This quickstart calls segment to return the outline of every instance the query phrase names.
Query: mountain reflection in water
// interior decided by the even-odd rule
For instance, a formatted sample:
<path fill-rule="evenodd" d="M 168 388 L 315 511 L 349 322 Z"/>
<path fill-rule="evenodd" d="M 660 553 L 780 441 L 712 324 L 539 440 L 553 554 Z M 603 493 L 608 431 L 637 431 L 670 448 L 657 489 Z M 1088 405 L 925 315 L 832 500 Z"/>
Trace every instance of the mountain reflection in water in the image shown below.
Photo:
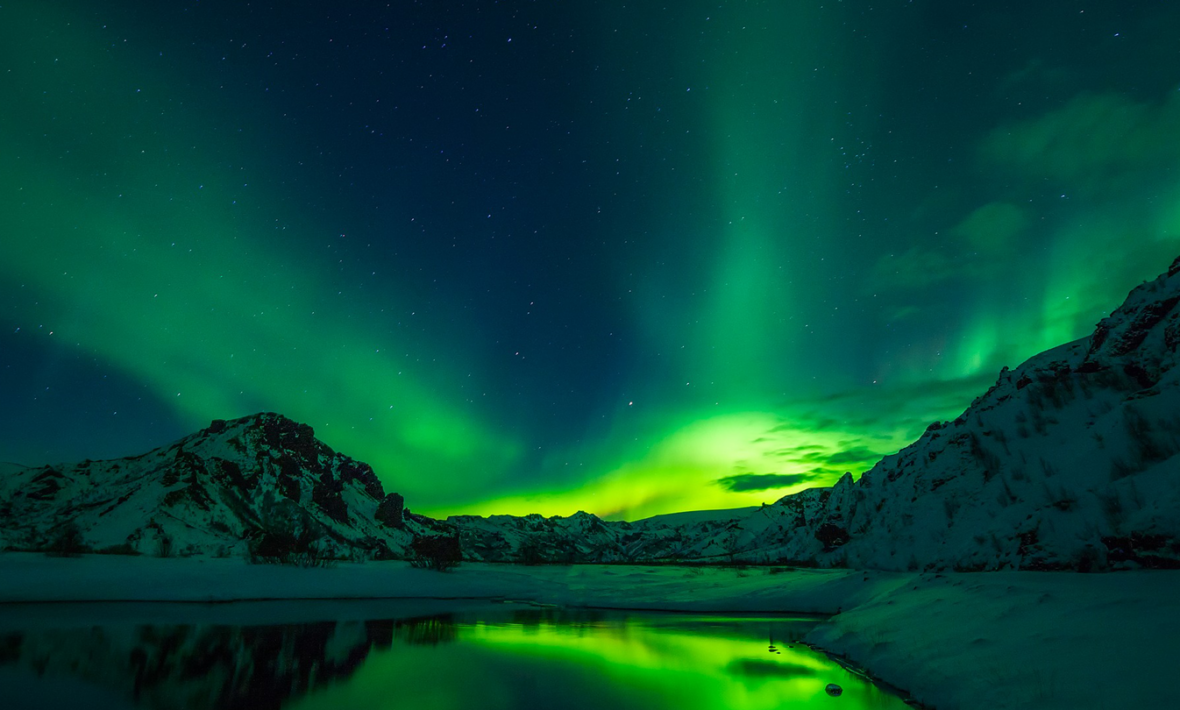
<path fill-rule="evenodd" d="M 263 625 L 101 625 L 0 632 L 0 695 L 6 708 L 93 707 L 100 699 L 109 707 L 179 710 L 293 708 L 300 710 L 410 708 L 529 708 L 536 707 L 645 709 L 825 707 L 837 703 L 842 708 L 905 708 L 903 701 L 797 642 L 817 621 L 803 618 L 614 613 L 507 607 L 501 611 L 446 614 L 412 618 Z M 829 682 L 844 688 L 838 700 L 824 691 Z"/>

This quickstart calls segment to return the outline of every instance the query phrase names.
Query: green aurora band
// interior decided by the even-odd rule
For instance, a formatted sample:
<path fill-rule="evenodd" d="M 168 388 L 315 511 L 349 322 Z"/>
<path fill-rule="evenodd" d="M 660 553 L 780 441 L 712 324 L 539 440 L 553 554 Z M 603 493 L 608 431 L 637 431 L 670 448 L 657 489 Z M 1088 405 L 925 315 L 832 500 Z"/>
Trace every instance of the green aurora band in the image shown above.
<path fill-rule="evenodd" d="M 108 55 L 99 42 L 59 20 L 51 43 L 22 58 L 23 72 L 9 72 L 10 89 L 21 95 L 42 94 L 39 102 L 27 104 L 18 124 L 6 113 L 1 135 L 18 168 L 3 175 L 5 233 L 23 236 L 0 245 L 0 265 L 6 281 L 37 291 L 44 330 L 61 343 L 93 353 L 171 398 L 192 424 L 268 408 L 321 427 L 320 437 L 382 470 L 428 470 L 465 479 L 509 465 L 518 447 L 440 396 L 437 388 L 387 332 L 399 309 L 381 305 L 389 293 L 356 296 L 346 305 L 325 295 L 337 293 L 325 260 L 278 249 L 250 235 L 286 229 L 269 217 L 267 205 L 283 202 L 273 175 L 255 190 L 249 172 L 231 160 L 267 162 L 250 151 L 250 135 L 223 139 L 206 128 L 218 122 L 186 106 L 169 77 L 136 69 L 134 59 Z M 413 496 L 429 493 L 400 480 L 396 484 Z M 171 147 L 187 138 L 194 144 L 178 156 Z M 4 46 L 15 53 L 21 44 L 10 36 Z M 35 139 L 48 126 L 56 140 Z M 84 150 L 61 150 L 61 144 L 79 144 Z M 357 323 L 353 309 L 372 314 Z M 21 23 L 5 24 L 11 35 Z M 110 64 L 90 64 L 96 55 Z"/>
<path fill-rule="evenodd" d="M 381 260 L 357 269 L 379 241 L 414 238 L 413 207 L 390 193 L 377 209 L 397 214 L 403 233 L 354 235 L 335 214 L 352 206 L 317 191 L 317 169 L 296 158 L 311 139 L 285 121 L 277 103 L 194 87 L 203 80 L 143 42 L 152 28 L 106 28 L 85 13 L 19 3 L 0 9 L 0 82 L 9 105 L 0 111 L 0 294 L 34 304 L 20 314 L 0 312 L 0 325 L 21 329 L 46 353 L 82 352 L 146 387 L 194 428 L 215 420 L 268 409 L 311 424 L 329 445 L 372 464 L 389 489 L 402 492 L 416 513 L 569 514 L 577 510 L 630 519 L 678 510 L 753 505 L 863 469 L 914 439 L 930 421 L 956 416 L 1007 365 L 1085 334 L 1134 284 L 1159 272 L 1180 247 L 1180 95 L 1174 87 L 1131 94 L 1087 85 L 1051 105 L 979 118 L 957 156 L 962 185 L 946 185 L 946 158 L 923 156 L 919 121 L 881 118 L 904 100 L 887 95 L 904 45 L 923 31 L 918 12 L 862 22 L 862 34 L 848 31 L 856 15 L 779 3 L 749 3 L 725 10 L 694 2 L 673 17 L 657 9 L 601 9 L 581 21 L 596 30 L 599 89 L 636 100 L 602 119 L 600 128 L 623 144 L 642 129 L 647 145 L 626 156 L 638 209 L 603 228 L 602 240 L 630 239 L 637 247 L 611 261 L 610 289 L 621 292 L 640 366 L 595 426 L 571 425 L 567 437 L 537 437 L 479 397 L 500 375 L 464 312 L 437 307 L 428 321 L 413 285 L 384 277 Z M 1036 62 L 1020 76 L 996 76 L 993 93 L 1040 81 Z M 656 168 L 655 152 L 676 153 L 676 175 Z"/>

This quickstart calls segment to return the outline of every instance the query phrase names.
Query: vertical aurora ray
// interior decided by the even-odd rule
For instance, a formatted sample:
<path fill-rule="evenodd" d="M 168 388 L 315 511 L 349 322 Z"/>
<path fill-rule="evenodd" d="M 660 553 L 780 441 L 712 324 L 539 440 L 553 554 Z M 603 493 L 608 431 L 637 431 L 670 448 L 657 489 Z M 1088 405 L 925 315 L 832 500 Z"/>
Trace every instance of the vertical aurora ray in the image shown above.
<path fill-rule="evenodd" d="M 814 368 L 829 343 L 817 340 L 810 319 L 825 304 L 822 279 L 830 275 L 833 207 L 844 159 L 847 124 L 824 125 L 842 112 L 830 108 L 864 57 L 840 44 L 839 17 L 813 7 L 759 3 L 717 8 L 698 3 L 683 11 L 706 29 L 702 40 L 668 17 L 670 72 L 687 83 L 681 111 L 690 110 L 703 135 L 690 143 L 709 197 L 692 234 L 674 237 L 703 255 L 676 280 L 661 279 L 643 293 L 635 313 L 649 348 L 660 353 L 668 367 L 654 374 L 664 387 L 641 404 L 647 415 L 628 417 L 629 426 L 589 451 L 567 451 L 566 460 L 592 460 L 600 474 L 561 489 L 550 486 L 461 507 L 460 512 L 510 513 L 531 510 L 553 515 L 581 509 L 627 519 L 676 510 L 757 504 L 811 486 L 829 484 L 846 471 L 866 469 L 874 457 L 901 446 L 906 434 L 875 425 L 871 434 L 835 419 L 818 419 L 808 411 L 816 387 L 803 375 Z M 628 30 L 639 38 L 658 21 L 647 17 Z"/>
<path fill-rule="evenodd" d="M 722 224 L 718 224 L 708 304 L 702 313 L 698 349 L 705 353 L 709 377 L 718 381 L 724 399 L 748 399 L 782 377 L 782 369 L 794 369 L 800 344 L 787 334 L 786 319 L 806 281 L 799 275 L 811 235 L 801 215 L 812 201 L 824 203 L 830 184 L 827 163 L 814 161 L 814 136 L 809 135 L 806 117 L 826 91 L 803 77 L 810 43 L 832 34 L 814 8 L 766 4 L 738 6 L 717 14 L 717 31 L 733 38 L 716 43 L 705 63 L 710 67 L 704 112 L 709 116 L 710 174 Z"/>

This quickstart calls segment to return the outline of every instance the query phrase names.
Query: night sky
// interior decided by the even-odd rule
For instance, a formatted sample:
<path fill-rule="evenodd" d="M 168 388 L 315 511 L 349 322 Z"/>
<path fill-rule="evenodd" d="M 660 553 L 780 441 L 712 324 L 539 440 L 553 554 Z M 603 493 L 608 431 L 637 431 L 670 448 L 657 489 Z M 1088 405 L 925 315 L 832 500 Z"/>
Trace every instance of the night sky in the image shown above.
<path fill-rule="evenodd" d="M 999 0 L 979 3 L 891 0 L 495 2 L 122 2 L 16 0 L 0 6 L 0 460 L 32 464 L 140 454 L 221 419 L 272 410 L 312 425 L 325 443 L 372 466 L 416 513 L 592 513 L 630 519 L 660 512 L 757 504 L 865 468 L 914 439 L 931 421 L 955 417 L 1007 365 L 1085 334 L 1137 284 L 1160 273 L 1180 251 L 1180 3 Z"/>

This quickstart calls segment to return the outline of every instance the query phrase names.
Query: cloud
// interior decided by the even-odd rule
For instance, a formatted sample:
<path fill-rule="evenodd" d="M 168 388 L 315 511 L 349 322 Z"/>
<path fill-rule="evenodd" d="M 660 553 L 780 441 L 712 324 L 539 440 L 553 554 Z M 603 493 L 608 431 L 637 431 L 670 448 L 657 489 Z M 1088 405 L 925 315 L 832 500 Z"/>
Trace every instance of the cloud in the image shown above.
<path fill-rule="evenodd" d="M 1028 211 L 1017 205 L 1006 202 L 993 202 L 976 209 L 951 230 L 951 235 L 962 241 L 964 245 L 991 254 L 1006 252 L 1016 241 L 1028 227 L 1030 221 Z"/>
<path fill-rule="evenodd" d="M 838 415 L 848 431 L 872 431 L 881 418 L 881 412 L 889 412 L 902 443 L 907 444 L 919 436 L 934 419 L 951 419 L 961 413 L 972 400 L 996 381 L 998 371 L 984 372 L 964 377 L 905 383 L 875 388 L 869 393 L 855 389 L 831 394 L 804 402 L 795 402 L 794 418 L 809 425 L 812 418 L 825 418 L 829 415 Z"/>
<path fill-rule="evenodd" d="M 1006 122 L 983 134 L 977 149 L 978 166 L 1007 185 L 1006 192 L 1012 194 L 1013 177 L 1022 178 L 1039 195 L 1047 183 L 1070 199 L 1084 196 L 1093 204 L 1110 204 L 1112 197 L 1140 195 L 1148 189 L 1157 193 L 1160 180 L 1175 181 L 1172 172 L 1180 157 L 1180 92 L 1172 91 L 1158 99 L 1140 101 L 1118 92 L 1082 92 L 1054 109 L 1026 119 Z M 1019 245 L 1028 240 L 1034 223 L 1040 232 L 1045 228 L 1026 204 L 1007 200 L 984 203 L 962 217 L 957 224 L 941 232 L 941 241 L 911 245 L 907 250 L 882 256 L 870 267 L 864 284 L 867 292 L 917 291 L 949 282 L 990 280 L 1004 273 Z M 1044 69 L 1035 63 L 1012 81 L 1024 84 Z M 897 320 L 897 314 L 890 312 L 888 320 Z"/>
<path fill-rule="evenodd" d="M 715 481 L 718 485 L 732 492 L 744 492 L 777 489 L 795 486 L 813 481 L 819 477 L 807 474 L 740 474 L 720 478 Z"/>
<path fill-rule="evenodd" d="M 882 454 L 863 447 L 854 447 L 840 450 L 833 453 L 821 452 L 812 452 L 796 457 L 796 461 L 824 464 L 830 469 L 852 463 L 874 463 L 881 458 Z"/>
<path fill-rule="evenodd" d="M 852 463 L 876 462 L 881 458 L 882 454 L 870 450 L 864 447 L 857 447 L 840 451 L 825 458 L 827 464 L 834 465 Z"/>
<path fill-rule="evenodd" d="M 1013 92 L 1032 95 L 1038 94 L 1043 95 L 1047 87 L 1056 87 L 1063 86 L 1073 78 L 1071 72 L 1062 67 L 1051 66 L 1039 58 L 1033 58 L 1021 68 L 1010 73 L 1000 81 L 996 88 L 997 98 L 1008 99 Z"/>
<path fill-rule="evenodd" d="M 1076 189 L 1100 189 L 1113 183 L 1121 183 L 1134 174 L 1173 166 L 1180 157 L 1180 144 L 1174 137 L 1180 133 L 1180 93 L 1172 92 L 1171 96 L 1159 101 L 1139 102 L 1119 93 L 1081 93 L 1060 108 L 1031 119 L 1007 124 L 992 131 L 981 144 L 980 157 L 985 164 L 1019 171 L 1034 179 L 1049 178 L 1068 183 Z"/>
<path fill-rule="evenodd" d="M 986 204 L 974 210 L 948 231 L 948 236 L 941 244 L 929 246 L 914 246 L 899 254 L 886 255 L 877 260 L 870 271 L 868 283 L 870 290 L 906 290 L 919 289 L 955 279 L 983 279 L 993 276 L 1026 231 L 1031 220 L 1027 210 L 1009 202 L 998 201 Z"/>
<path fill-rule="evenodd" d="M 892 289 L 914 289 L 921 288 L 953 278 L 962 272 L 963 265 L 950 256 L 941 251 L 920 247 L 912 247 L 905 252 L 887 255 L 878 260 L 871 269 L 868 278 L 869 290 Z"/>

